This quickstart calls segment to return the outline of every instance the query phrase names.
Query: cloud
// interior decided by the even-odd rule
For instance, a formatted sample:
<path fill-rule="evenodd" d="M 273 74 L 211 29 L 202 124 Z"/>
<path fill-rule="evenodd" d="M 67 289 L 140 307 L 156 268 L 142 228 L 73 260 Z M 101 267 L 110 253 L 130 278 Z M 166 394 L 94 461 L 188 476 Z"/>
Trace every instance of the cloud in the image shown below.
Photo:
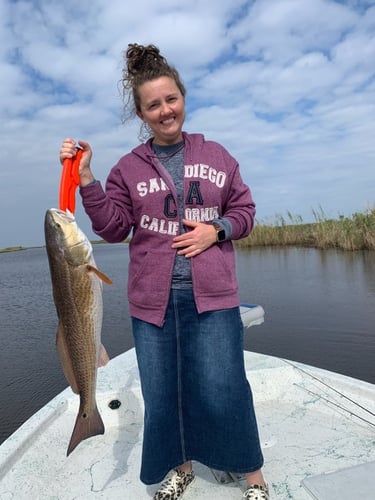
<path fill-rule="evenodd" d="M 43 221 L 45 209 L 56 205 L 60 168 L 57 154 L 62 139 L 67 136 L 89 140 L 94 150 L 93 167 L 96 177 L 104 181 L 110 169 L 121 156 L 137 144 L 138 121 L 121 126 L 122 103 L 118 85 L 121 76 L 123 52 L 129 43 L 155 43 L 179 71 L 188 89 L 186 131 L 205 133 L 208 138 L 222 143 L 240 163 L 242 175 L 251 188 L 257 204 L 259 220 L 267 220 L 279 213 L 291 212 L 312 219 L 312 210 L 321 205 L 328 216 L 347 215 L 374 206 L 373 188 L 375 92 L 375 7 L 373 1 L 295 0 L 220 0 L 214 4 L 201 0 L 182 3 L 175 0 L 164 0 L 156 4 L 150 0 L 138 0 L 129 10 L 122 0 L 64 1 L 3 0 L 0 5 L 0 142 L 2 153 L 0 168 L 0 203 L 1 219 L 0 246 L 44 244 Z M 77 216 L 83 229 L 93 237 L 87 217 L 79 207 Z"/>

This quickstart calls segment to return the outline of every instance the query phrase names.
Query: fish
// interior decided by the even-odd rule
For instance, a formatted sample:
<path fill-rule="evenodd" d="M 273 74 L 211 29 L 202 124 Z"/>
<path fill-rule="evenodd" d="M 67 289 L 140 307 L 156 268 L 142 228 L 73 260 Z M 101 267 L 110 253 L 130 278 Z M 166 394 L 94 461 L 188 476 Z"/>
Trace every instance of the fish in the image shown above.
<path fill-rule="evenodd" d="M 102 291 L 103 283 L 112 284 L 111 280 L 96 267 L 92 246 L 86 235 L 78 226 L 73 213 L 52 208 L 46 211 L 44 224 L 46 248 L 51 276 L 53 297 L 58 317 L 58 325 L 56 339 L 56 347 L 59 354 L 64 374 L 74 393 L 79 394 L 80 400 L 78 413 L 67 451 L 67 457 L 84 439 L 105 433 L 105 427 L 97 406 L 96 395 L 97 368 L 108 363 L 109 357 L 101 341 L 101 334 L 103 311 Z"/>

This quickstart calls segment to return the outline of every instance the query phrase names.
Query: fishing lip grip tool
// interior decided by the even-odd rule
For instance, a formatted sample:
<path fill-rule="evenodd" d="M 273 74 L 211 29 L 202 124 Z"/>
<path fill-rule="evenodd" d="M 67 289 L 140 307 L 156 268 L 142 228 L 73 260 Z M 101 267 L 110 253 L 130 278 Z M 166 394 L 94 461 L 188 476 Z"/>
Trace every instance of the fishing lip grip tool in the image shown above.
<path fill-rule="evenodd" d="M 79 175 L 79 167 L 81 158 L 84 150 L 79 146 L 76 146 L 76 155 L 72 158 L 67 158 L 64 160 L 60 183 L 59 198 L 59 208 L 63 211 L 69 210 L 74 215 L 76 202 L 75 197 L 76 189 L 80 182 Z"/>

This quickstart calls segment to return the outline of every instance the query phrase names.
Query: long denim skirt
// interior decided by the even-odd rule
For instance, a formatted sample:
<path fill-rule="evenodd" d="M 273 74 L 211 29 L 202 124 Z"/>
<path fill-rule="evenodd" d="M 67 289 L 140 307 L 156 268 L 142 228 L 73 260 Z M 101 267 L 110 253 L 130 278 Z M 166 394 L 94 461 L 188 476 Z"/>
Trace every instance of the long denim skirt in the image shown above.
<path fill-rule="evenodd" d="M 140 478 L 146 485 L 160 482 L 170 470 L 189 460 L 195 460 L 212 468 L 225 471 L 241 473 L 252 472 L 262 468 L 263 462 L 251 390 L 245 374 L 243 351 L 243 327 L 238 308 L 210 312 L 198 314 L 195 305 L 192 290 L 171 290 L 165 322 L 162 328 L 132 317 L 133 332 L 145 409 L 142 460 Z"/>

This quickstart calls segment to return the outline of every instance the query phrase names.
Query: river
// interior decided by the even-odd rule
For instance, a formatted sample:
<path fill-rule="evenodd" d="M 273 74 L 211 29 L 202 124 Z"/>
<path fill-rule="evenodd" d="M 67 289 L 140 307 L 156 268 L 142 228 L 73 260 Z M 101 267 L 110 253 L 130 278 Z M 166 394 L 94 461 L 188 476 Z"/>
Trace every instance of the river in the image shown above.
<path fill-rule="evenodd" d="M 310 364 L 375 383 L 375 252 L 346 252 L 342 251 L 292 248 L 267 248 L 263 249 L 237 250 L 237 269 L 242 302 L 261 304 L 265 310 L 265 324 L 246 330 L 245 349 L 264 353 Z M 1 299 L 0 348 L 0 443 L 5 439 L 38 409 L 64 388 L 66 384 L 55 349 L 56 313 L 52 298 L 50 276 L 45 248 L 32 248 L 23 251 L 0 254 L 0 295 Z M 126 244 L 111 245 L 101 244 L 94 246 L 95 257 L 99 268 L 113 279 L 113 285 L 104 287 L 104 316 L 102 338 L 111 358 L 133 347 L 126 298 L 128 251 Z"/>

